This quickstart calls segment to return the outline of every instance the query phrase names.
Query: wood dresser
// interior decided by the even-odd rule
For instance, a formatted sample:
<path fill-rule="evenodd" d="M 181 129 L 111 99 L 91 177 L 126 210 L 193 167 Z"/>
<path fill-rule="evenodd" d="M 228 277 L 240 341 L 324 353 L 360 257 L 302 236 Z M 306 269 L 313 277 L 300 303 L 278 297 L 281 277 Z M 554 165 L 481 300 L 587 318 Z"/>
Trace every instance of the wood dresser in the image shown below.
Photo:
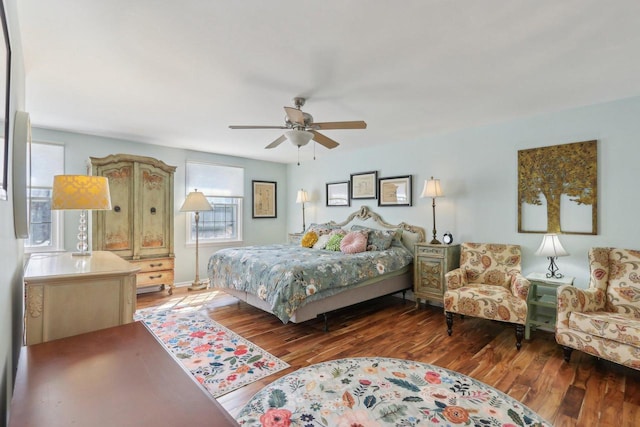
<path fill-rule="evenodd" d="M 159 160 L 149 157 L 121 154 L 99 158 L 91 157 L 92 174 L 108 178 L 113 209 L 109 211 L 93 211 L 93 250 L 111 251 L 141 268 L 137 280 L 137 288 L 155 286 L 168 289 L 170 295 L 174 287 L 174 249 L 173 245 L 174 223 L 174 208 L 173 192 L 175 166 L 170 166 Z"/>
<path fill-rule="evenodd" d="M 141 322 L 129 324 L 22 348 L 10 411 L 9 427 L 108 426 L 191 426 L 238 426 L 235 421 L 173 358 Z"/>
<path fill-rule="evenodd" d="M 95 251 L 89 256 L 74 256 L 70 253 L 31 254 L 24 274 L 25 292 L 25 332 L 27 345 L 39 343 L 132 322 L 136 306 L 136 274 L 140 269 L 109 252 Z"/>

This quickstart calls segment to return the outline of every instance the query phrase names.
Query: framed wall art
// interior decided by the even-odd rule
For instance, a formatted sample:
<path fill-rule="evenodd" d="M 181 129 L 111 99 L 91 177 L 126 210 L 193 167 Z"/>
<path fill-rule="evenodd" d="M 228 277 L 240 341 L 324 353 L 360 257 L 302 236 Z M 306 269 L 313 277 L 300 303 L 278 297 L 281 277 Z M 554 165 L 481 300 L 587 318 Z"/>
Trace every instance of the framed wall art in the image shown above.
<path fill-rule="evenodd" d="M 326 206 L 350 206 L 350 184 L 348 181 L 343 182 L 326 183 Z"/>
<path fill-rule="evenodd" d="M 378 201 L 378 206 L 412 206 L 412 175 L 404 176 L 381 178 L 378 181 L 378 192 L 379 196 Z"/>
<path fill-rule="evenodd" d="M 597 141 L 593 140 L 522 150 L 518 150 L 518 232 L 533 233 L 597 234 Z"/>
<path fill-rule="evenodd" d="M 272 181 L 264 181 L 252 180 L 252 202 L 253 206 L 252 215 L 253 218 L 277 218 L 277 183 Z"/>
<path fill-rule="evenodd" d="M 370 172 L 366 172 L 351 174 L 351 199 L 377 199 L 377 171 L 372 171 Z"/>

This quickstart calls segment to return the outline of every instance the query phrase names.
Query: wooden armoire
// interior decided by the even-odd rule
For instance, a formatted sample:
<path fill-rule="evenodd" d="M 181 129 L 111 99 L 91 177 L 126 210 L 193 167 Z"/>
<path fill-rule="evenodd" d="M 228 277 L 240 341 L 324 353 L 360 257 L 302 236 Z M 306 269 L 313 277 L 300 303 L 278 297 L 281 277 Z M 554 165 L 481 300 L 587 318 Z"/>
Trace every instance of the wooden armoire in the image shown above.
<path fill-rule="evenodd" d="M 112 211 L 93 211 L 93 250 L 110 251 L 142 268 L 136 277 L 137 288 L 159 286 L 172 294 L 174 286 L 174 257 L 173 236 L 174 232 L 173 209 L 173 191 L 175 166 L 170 166 L 159 160 L 150 157 L 122 154 L 118 154 L 100 158 L 91 157 L 92 174 L 108 177 L 112 206 Z"/>

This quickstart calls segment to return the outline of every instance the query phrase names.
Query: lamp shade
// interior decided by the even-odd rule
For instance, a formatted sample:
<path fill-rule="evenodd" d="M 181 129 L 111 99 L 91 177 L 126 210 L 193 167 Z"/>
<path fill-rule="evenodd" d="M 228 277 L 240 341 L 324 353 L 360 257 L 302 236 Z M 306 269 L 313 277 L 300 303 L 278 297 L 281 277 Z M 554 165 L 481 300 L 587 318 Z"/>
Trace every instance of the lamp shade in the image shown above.
<path fill-rule="evenodd" d="M 554 233 L 545 234 L 541 243 L 539 247 L 535 253 L 535 255 L 540 256 L 553 257 L 568 256 L 569 254 L 563 247 L 559 239 L 558 235 Z"/>
<path fill-rule="evenodd" d="M 197 191 L 197 189 L 188 194 L 181 208 L 180 207 L 180 212 L 195 212 L 208 211 L 213 210 L 213 208 L 202 192 Z"/>
<path fill-rule="evenodd" d="M 108 181 L 106 177 L 98 176 L 76 175 L 56 175 L 54 178 L 52 194 L 52 204 L 51 209 L 56 210 L 108 210 L 112 209 Z"/>
<path fill-rule="evenodd" d="M 314 135 L 312 132 L 301 130 L 293 130 L 285 132 L 286 136 L 292 143 L 298 147 L 304 146 L 310 142 Z"/>
<path fill-rule="evenodd" d="M 439 179 L 434 179 L 432 176 L 430 180 L 425 180 L 423 190 L 420 198 L 427 198 L 425 197 L 435 198 L 444 196 L 441 188 Z"/>
<path fill-rule="evenodd" d="M 298 190 L 297 195 L 296 202 L 297 204 L 309 202 L 309 198 L 308 193 L 304 190 L 300 189 L 302 190 Z"/>

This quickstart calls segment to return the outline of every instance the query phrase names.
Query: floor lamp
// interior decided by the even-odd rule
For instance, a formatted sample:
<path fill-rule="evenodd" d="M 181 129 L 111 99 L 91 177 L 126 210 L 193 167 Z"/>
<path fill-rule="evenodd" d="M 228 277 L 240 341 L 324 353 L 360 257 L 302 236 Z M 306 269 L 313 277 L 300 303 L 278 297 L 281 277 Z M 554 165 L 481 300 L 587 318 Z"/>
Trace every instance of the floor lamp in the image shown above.
<path fill-rule="evenodd" d="M 307 192 L 305 190 L 301 189 L 297 191 L 297 196 L 296 203 L 298 204 L 302 204 L 302 215 L 303 225 L 302 232 L 304 233 L 306 228 L 305 219 L 305 208 L 304 204 L 309 201 L 309 197 Z"/>
<path fill-rule="evenodd" d="M 199 272 L 199 212 L 213 210 L 213 208 L 202 192 L 198 192 L 196 188 L 195 191 L 190 192 L 187 196 L 185 201 L 180 209 L 180 212 L 195 212 L 196 249 L 195 278 L 192 284 L 188 289 L 191 290 L 200 290 L 208 288 L 208 280 L 200 281 Z"/>
<path fill-rule="evenodd" d="M 420 198 L 431 197 L 432 199 L 433 221 L 433 238 L 430 244 L 442 244 L 436 237 L 436 215 L 435 206 L 436 208 L 435 199 L 438 197 L 443 197 L 444 195 L 441 188 L 439 179 L 434 179 L 433 176 L 428 180 L 425 180 L 423 191 Z"/>
<path fill-rule="evenodd" d="M 55 175 L 52 190 L 52 199 L 51 210 L 79 210 L 80 212 L 77 252 L 73 252 L 72 255 L 77 256 L 87 256 L 91 255 L 88 244 L 88 235 L 87 210 L 112 210 L 109 188 L 108 178 L 100 176 L 76 175 Z"/>

